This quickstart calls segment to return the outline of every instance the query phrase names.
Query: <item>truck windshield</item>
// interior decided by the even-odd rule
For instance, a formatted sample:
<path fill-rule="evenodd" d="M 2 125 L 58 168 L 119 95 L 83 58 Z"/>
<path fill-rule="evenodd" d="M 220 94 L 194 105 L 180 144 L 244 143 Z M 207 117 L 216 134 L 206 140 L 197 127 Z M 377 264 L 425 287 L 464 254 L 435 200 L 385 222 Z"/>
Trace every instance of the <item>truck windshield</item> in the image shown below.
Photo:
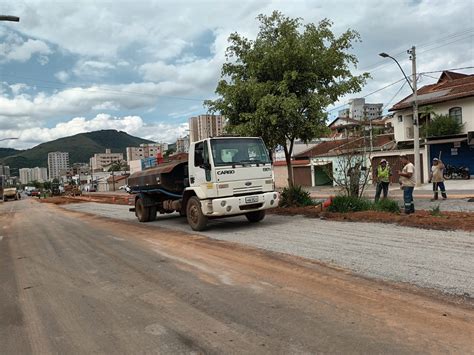
<path fill-rule="evenodd" d="M 211 147 L 215 166 L 221 166 L 237 164 L 264 164 L 271 163 L 268 152 L 262 140 L 258 138 L 240 138 L 222 139 L 216 138 L 218 139 L 211 139 Z"/>

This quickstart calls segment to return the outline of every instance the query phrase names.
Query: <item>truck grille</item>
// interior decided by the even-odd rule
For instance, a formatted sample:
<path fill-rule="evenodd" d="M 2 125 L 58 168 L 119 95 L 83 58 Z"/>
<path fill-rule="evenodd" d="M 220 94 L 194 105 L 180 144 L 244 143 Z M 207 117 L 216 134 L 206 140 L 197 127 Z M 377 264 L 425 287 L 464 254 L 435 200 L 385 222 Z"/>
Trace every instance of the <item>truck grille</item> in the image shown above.
<path fill-rule="evenodd" d="M 234 196 L 243 195 L 248 194 L 259 193 L 263 192 L 263 187 L 261 186 L 252 186 L 250 187 L 242 187 L 234 188 L 233 191 Z"/>

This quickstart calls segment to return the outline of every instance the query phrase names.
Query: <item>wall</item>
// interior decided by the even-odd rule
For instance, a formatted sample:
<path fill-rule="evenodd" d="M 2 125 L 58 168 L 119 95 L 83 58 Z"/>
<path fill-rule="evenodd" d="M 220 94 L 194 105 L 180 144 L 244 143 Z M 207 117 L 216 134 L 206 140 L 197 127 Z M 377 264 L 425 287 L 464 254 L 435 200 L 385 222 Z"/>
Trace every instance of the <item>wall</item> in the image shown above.
<path fill-rule="evenodd" d="M 430 145 L 430 160 L 436 157 L 438 158 L 441 151 L 441 159 L 445 164 L 449 164 L 457 167 L 461 166 L 465 166 L 469 167 L 471 175 L 474 175 L 474 146 L 470 146 L 465 142 L 461 142 L 461 146 L 457 149 L 458 155 L 451 155 L 451 149 L 454 148 L 454 143 L 434 144 Z"/>
<path fill-rule="evenodd" d="M 279 166 L 273 166 L 274 170 L 275 184 L 276 188 L 283 188 L 288 186 L 288 172 L 287 167 L 286 165 L 283 165 Z"/>

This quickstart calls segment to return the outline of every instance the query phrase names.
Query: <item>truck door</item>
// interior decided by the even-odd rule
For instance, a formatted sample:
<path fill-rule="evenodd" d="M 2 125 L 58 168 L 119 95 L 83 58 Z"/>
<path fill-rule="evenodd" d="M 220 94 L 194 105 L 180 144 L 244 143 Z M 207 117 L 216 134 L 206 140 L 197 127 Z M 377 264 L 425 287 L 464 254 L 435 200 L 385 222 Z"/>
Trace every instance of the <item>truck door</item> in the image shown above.
<path fill-rule="evenodd" d="M 192 171 L 190 168 L 190 186 L 199 186 L 211 181 L 211 168 L 209 156 L 208 141 L 203 141 L 195 144 L 194 151 L 193 162 L 193 166 Z"/>

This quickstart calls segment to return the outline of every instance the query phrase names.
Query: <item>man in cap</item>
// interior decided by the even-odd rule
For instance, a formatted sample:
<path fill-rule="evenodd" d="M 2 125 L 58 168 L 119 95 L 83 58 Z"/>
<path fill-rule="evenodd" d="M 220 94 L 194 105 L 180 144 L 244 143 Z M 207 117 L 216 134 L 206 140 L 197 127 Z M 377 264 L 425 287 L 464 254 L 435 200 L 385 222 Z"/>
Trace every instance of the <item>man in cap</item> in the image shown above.
<path fill-rule="evenodd" d="M 387 198 L 390 182 L 390 176 L 392 175 L 391 170 L 386 160 L 382 159 L 377 167 L 375 173 L 376 191 L 375 198 L 375 202 L 379 201 L 382 190 L 383 192 L 383 198 Z"/>
<path fill-rule="evenodd" d="M 438 187 L 441 191 L 443 200 L 447 199 L 447 196 L 445 188 L 444 179 L 444 170 L 445 166 L 441 160 L 437 158 L 434 158 L 432 164 L 430 178 L 430 182 L 432 182 L 433 188 L 434 198 L 431 200 L 438 200 Z"/>
<path fill-rule="evenodd" d="M 416 184 L 415 174 L 415 168 L 406 155 L 401 155 L 400 160 L 403 166 L 402 170 L 398 171 L 399 179 L 400 184 L 403 191 L 404 207 L 406 214 L 410 214 L 415 212 L 413 198 L 413 191 Z"/>

